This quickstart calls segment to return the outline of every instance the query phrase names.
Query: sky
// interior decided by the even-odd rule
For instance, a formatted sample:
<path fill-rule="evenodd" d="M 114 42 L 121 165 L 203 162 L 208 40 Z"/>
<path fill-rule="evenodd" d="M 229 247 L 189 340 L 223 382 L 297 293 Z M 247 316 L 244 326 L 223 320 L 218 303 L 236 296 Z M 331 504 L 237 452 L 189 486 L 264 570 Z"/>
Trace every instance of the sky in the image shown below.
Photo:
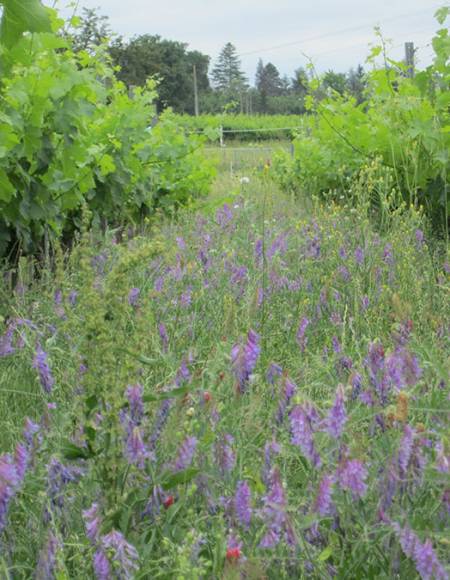
<path fill-rule="evenodd" d="M 436 9 L 449 3 L 444 0 L 214 0 L 165 0 L 157 2 L 146 0 L 79 0 L 78 7 L 98 8 L 98 12 L 109 17 L 112 30 L 127 38 L 141 34 L 157 34 L 165 38 L 186 42 L 191 50 L 198 50 L 209 55 L 213 65 L 222 47 L 228 42 L 234 43 L 241 58 L 242 68 L 253 83 L 258 59 L 273 63 L 283 75 L 292 76 L 293 70 L 312 61 L 319 73 L 330 69 L 343 72 L 364 62 L 370 49 L 369 43 L 375 43 L 374 26 L 380 26 L 384 37 L 393 42 L 389 54 L 396 60 L 404 56 L 404 42 L 414 41 L 419 68 L 431 62 L 432 48 L 430 44 L 433 34 L 439 27 L 433 16 Z M 74 11 L 65 0 L 59 0 L 60 10 L 65 17 Z"/>

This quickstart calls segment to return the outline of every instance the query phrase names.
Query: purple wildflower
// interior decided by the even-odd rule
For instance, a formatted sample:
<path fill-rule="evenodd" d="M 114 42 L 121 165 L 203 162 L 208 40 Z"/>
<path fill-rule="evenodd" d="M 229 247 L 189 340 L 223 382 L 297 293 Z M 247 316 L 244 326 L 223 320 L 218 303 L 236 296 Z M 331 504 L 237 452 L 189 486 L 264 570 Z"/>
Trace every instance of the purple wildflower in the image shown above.
<path fill-rule="evenodd" d="M 140 427 L 136 426 L 131 430 L 128 436 L 126 442 L 126 455 L 129 463 L 135 465 L 141 469 L 144 469 L 145 460 L 152 455 L 147 451 L 145 444 L 144 444 Z"/>
<path fill-rule="evenodd" d="M 344 401 L 344 386 L 339 385 L 336 391 L 334 403 L 325 421 L 325 430 L 332 438 L 338 439 L 342 434 L 347 418 Z"/>
<path fill-rule="evenodd" d="M 422 247 L 425 242 L 425 238 L 424 233 L 422 230 L 418 229 L 415 232 L 415 237 L 417 244 L 418 248 Z"/>
<path fill-rule="evenodd" d="M 399 348 L 386 359 L 386 366 L 388 375 L 392 382 L 398 389 L 402 389 L 408 386 L 414 386 L 418 381 L 422 375 L 422 371 L 418 363 L 417 358 L 407 351 L 406 349 Z"/>
<path fill-rule="evenodd" d="M 54 578 L 54 572 L 56 565 L 56 558 L 58 549 L 60 544 L 53 532 L 50 532 L 45 546 L 41 552 L 38 563 L 35 576 L 36 580 L 48 580 Z"/>
<path fill-rule="evenodd" d="M 163 350 L 164 352 L 168 352 L 169 340 L 166 328 L 164 324 L 165 323 L 160 323 L 158 327 L 160 338 L 162 342 Z"/>
<path fill-rule="evenodd" d="M 267 486 L 270 480 L 270 475 L 272 471 L 272 457 L 280 453 L 281 449 L 280 445 L 274 440 L 273 441 L 266 443 L 264 449 L 264 467 L 263 471 L 262 476 L 263 481 Z"/>
<path fill-rule="evenodd" d="M 78 293 L 76 290 L 72 290 L 69 294 L 68 298 L 69 304 L 73 307 L 75 306 L 77 301 Z"/>
<path fill-rule="evenodd" d="M 354 254 L 355 260 L 358 265 L 362 265 L 364 261 L 364 251 L 359 245 L 355 250 Z"/>
<path fill-rule="evenodd" d="M 0 337 L 0 357 L 5 357 L 14 354 L 16 349 L 14 347 L 12 342 L 14 334 L 16 328 L 16 324 L 10 323 L 8 326 L 6 331 L 4 335 Z"/>
<path fill-rule="evenodd" d="M 430 580 L 433 578 L 437 580 L 448 580 L 448 575 L 433 549 L 431 541 L 428 538 L 423 544 L 416 534 L 407 526 L 402 529 L 397 522 L 393 522 L 392 526 L 400 542 L 401 547 L 405 555 L 413 560 L 416 566 L 417 571 L 423 580 Z"/>
<path fill-rule="evenodd" d="M 338 469 L 337 473 L 338 481 L 342 489 L 346 490 L 350 490 L 355 498 L 362 498 L 365 494 L 367 490 L 367 485 L 365 481 L 368 475 L 367 470 L 362 462 L 358 460 L 346 460 L 343 466 Z"/>
<path fill-rule="evenodd" d="M 179 250 L 184 251 L 185 251 L 187 247 L 185 242 L 183 238 L 181 237 L 176 237 L 176 242 L 179 249 Z"/>
<path fill-rule="evenodd" d="M 404 433 L 400 443 L 398 455 L 398 463 L 400 474 L 403 478 L 406 477 L 407 470 L 411 459 L 413 448 L 415 434 L 415 430 L 411 426 L 407 425 L 404 428 Z"/>
<path fill-rule="evenodd" d="M 256 365 L 260 352 L 259 339 L 259 335 L 252 330 L 249 330 L 245 345 L 237 344 L 232 348 L 231 355 L 233 370 L 237 380 L 239 391 L 241 394 L 245 392 L 248 380 Z"/>
<path fill-rule="evenodd" d="M 189 467 L 191 464 L 194 456 L 198 441 L 197 438 L 192 436 L 193 437 L 188 437 L 184 440 L 179 449 L 177 458 L 174 464 L 174 468 L 173 468 L 175 472 L 182 471 Z"/>
<path fill-rule="evenodd" d="M 311 424 L 311 420 L 306 412 L 304 407 L 298 405 L 292 409 L 289 415 L 292 435 L 291 442 L 300 448 L 307 459 L 311 461 L 315 467 L 319 467 L 321 463 L 321 460 L 319 455 L 315 448 L 313 437 L 313 433 Z"/>
<path fill-rule="evenodd" d="M 258 239 L 255 244 L 255 257 L 257 262 L 259 263 L 261 260 L 263 256 L 263 241 L 262 239 Z"/>
<path fill-rule="evenodd" d="M 319 515 L 324 516 L 329 515 L 332 510 L 332 501 L 331 497 L 332 489 L 335 479 L 333 475 L 326 474 L 322 478 L 319 484 L 319 487 L 314 505 L 314 509 Z"/>
<path fill-rule="evenodd" d="M 236 460 L 235 454 L 233 450 L 232 445 L 235 439 L 229 434 L 225 434 L 222 442 L 216 444 L 216 459 L 222 474 L 230 473 L 234 467 Z"/>
<path fill-rule="evenodd" d="M 271 363 L 266 374 L 266 379 L 269 384 L 273 385 L 276 377 L 280 377 L 282 374 L 282 367 L 276 363 Z"/>
<path fill-rule="evenodd" d="M 139 288 L 133 288 L 129 291 L 128 298 L 128 304 L 132 307 L 137 307 L 138 305 L 140 290 Z"/>
<path fill-rule="evenodd" d="M 96 577 L 97 580 L 111 580 L 112 576 L 111 566 L 105 553 L 102 549 L 97 549 L 94 555 L 93 566 Z"/>
<path fill-rule="evenodd" d="M 338 270 L 339 274 L 342 279 L 344 282 L 348 282 L 351 278 L 351 275 L 349 271 L 346 266 L 342 265 L 338 268 Z"/>
<path fill-rule="evenodd" d="M 286 512 L 287 504 L 285 494 L 278 469 L 274 468 L 271 473 L 268 493 L 263 498 L 264 505 L 261 512 L 265 523 L 268 529 L 265 535 L 260 542 L 260 547 L 265 548 L 271 548 L 278 544 L 281 539 L 281 535 L 283 531 L 287 532 L 288 524 Z"/>
<path fill-rule="evenodd" d="M 46 393 L 51 393 L 54 383 L 54 379 L 53 377 L 47 361 L 48 356 L 46 352 L 45 353 L 38 342 L 36 349 L 36 351 L 33 363 L 33 368 L 37 369 L 42 387 Z"/>
<path fill-rule="evenodd" d="M 332 339 L 332 343 L 333 351 L 337 354 L 341 352 L 341 346 L 339 340 L 336 336 L 333 336 Z"/>
<path fill-rule="evenodd" d="M 251 492 L 249 487 L 246 481 L 239 481 L 237 485 L 235 495 L 234 502 L 236 515 L 239 521 L 244 528 L 248 528 L 250 524 L 252 512 L 251 505 Z"/>
<path fill-rule="evenodd" d="M 143 392 L 143 388 L 141 384 L 137 384 L 132 386 L 128 386 L 126 392 L 126 396 L 129 403 L 130 419 L 134 426 L 139 425 L 142 420 L 144 413 Z"/>
<path fill-rule="evenodd" d="M 70 467 L 63 465 L 59 460 L 54 457 L 52 457 L 48 466 L 48 487 L 47 492 L 52 508 L 63 509 L 65 496 L 64 494 L 66 485 L 78 481 L 82 475 L 82 472 L 79 468 L 70 466 Z"/>
<path fill-rule="evenodd" d="M 307 344 L 307 337 L 305 336 L 306 330 L 310 323 L 310 321 L 308 318 L 304 317 L 301 321 L 297 332 L 296 337 L 297 342 L 299 345 L 301 352 L 304 352 Z"/>
<path fill-rule="evenodd" d="M 370 304 L 369 296 L 365 295 L 361 298 L 361 308 L 363 311 L 367 310 Z"/>
<path fill-rule="evenodd" d="M 85 522 L 86 531 L 86 535 L 93 545 L 96 545 L 99 539 L 99 533 L 101 522 L 99 514 L 99 507 L 97 503 L 93 503 L 89 509 L 82 512 L 82 515 Z"/>
<path fill-rule="evenodd" d="M 149 440 L 149 446 L 151 451 L 155 450 L 156 444 L 167 421 L 172 404 L 172 399 L 167 399 L 162 402 L 156 414 L 155 422 L 152 433 Z"/>
<path fill-rule="evenodd" d="M 297 388 L 295 384 L 286 376 L 283 382 L 283 392 L 280 401 L 276 416 L 276 421 L 279 425 L 283 422 L 286 412 L 291 400 L 295 393 Z"/>
<path fill-rule="evenodd" d="M 124 580 L 132 580 L 134 573 L 138 568 L 138 564 L 139 556 L 134 546 L 127 542 L 124 536 L 119 532 L 114 530 L 102 538 L 101 543 L 102 546 L 109 559 L 113 564 L 118 577 Z"/>

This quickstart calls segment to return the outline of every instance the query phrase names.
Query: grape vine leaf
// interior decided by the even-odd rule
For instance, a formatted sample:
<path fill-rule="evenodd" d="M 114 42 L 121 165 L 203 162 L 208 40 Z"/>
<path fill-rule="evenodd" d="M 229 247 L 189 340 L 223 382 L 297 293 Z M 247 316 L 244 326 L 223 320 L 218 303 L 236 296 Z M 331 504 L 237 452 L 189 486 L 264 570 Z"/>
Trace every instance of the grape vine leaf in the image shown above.
<path fill-rule="evenodd" d="M 4 7 L 0 27 L 0 42 L 10 49 L 20 38 L 25 31 L 36 32 L 51 32 L 51 22 L 49 13 L 39 0 L 0 0 L 0 4 Z"/>

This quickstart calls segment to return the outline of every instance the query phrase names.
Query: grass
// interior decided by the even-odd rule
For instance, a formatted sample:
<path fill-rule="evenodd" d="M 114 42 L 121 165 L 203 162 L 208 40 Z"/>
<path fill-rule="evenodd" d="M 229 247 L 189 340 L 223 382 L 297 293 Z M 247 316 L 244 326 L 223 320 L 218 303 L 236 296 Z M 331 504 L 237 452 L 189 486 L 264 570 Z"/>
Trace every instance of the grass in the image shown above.
<path fill-rule="evenodd" d="M 393 216 L 388 229 L 375 232 L 362 209 L 331 204 L 306 206 L 275 189 L 264 171 L 255 171 L 247 184 L 226 173 L 218 181 L 210 198 L 172 219 L 150 224 L 146 234 L 116 245 L 112 231 L 103 239 L 88 231 L 70 257 L 58 256 L 53 274 L 44 271 L 39 279 L 26 278 L 24 264 L 16 293 L 3 281 L 0 314 L 5 322 L 20 318 L 31 319 L 37 330 L 23 325 L 14 332 L 14 354 L 0 358 L 0 447 L 6 454 L 20 441 L 26 415 L 42 426 L 28 449 L 30 457 L 23 483 L 11 487 L 7 522 L 0 538 L 0 568 L 5 578 L 27 578 L 44 569 L 59 578 L 93 578 L 94 553 L 102 552 L 119 577 L 154 578 L 382 578 L 426 576 L 421 558 L 430 538 L 434 552 L 426 561 L 432 575 L 443 578 L 448 542 L 448 475 L 444 464 L 448 453 L 448 286 L 443 261 L 428 240 L 421 241 L 422 218 L 411 209 Z M 55 385 L 47 394 L 33 365 L 38 342 L 46 354 Z M 98 505 L 99 529 L 88 539 L 82 514 L 94 502 Z M 320 512 L 316 499 L 325 476 L 330 476 L 330 503 Z M 143 413 L 126 388 L 142 385 Z M 400 548 L 410 528 L 417 536 L 414 551 Z M 346 471 L 351 466 L 359 469 L 359 489 Z M 237 491 L 245 484 L 251 498 L 247 505 Z M 120 532 L 120 546 L 111 541 L 110 531 Z"/>

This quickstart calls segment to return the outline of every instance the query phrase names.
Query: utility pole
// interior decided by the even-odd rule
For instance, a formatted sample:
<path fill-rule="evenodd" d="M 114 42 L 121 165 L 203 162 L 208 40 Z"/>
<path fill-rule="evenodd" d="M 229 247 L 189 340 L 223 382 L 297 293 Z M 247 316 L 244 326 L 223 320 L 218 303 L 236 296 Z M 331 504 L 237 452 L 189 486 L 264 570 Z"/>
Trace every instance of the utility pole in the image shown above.
<path fill-rule="evenodd" d="M 412 42 L 406 42 L 405 45 L 405 63 L 407 67 L 407 77 L 412 78 L 414 77 L 414 54 L 415 56 L 414 43 Z"/>
<path fill-rule="evenodd" d="M 196 66 L 194 63 L 193 68 L 194 89 L 194 106 L 195 116 L 198 117 L 199 115 L 199 105 L 198 94 L 197 75 Z"/>

